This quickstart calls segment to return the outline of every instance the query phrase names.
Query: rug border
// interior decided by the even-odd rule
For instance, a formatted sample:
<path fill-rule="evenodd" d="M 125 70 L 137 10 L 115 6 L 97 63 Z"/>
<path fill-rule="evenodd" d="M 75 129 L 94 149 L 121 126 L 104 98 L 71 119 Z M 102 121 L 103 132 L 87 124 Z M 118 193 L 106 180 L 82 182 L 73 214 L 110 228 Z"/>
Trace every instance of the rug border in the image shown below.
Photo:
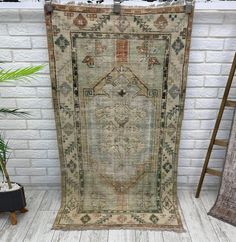
<path fill-rule="evenodd" d="M 220 185 L 219 187 L 217 196 L 215 201 L 213 205 L 207 214 L 213 217 L 229 224 L 233 226 L 236 226 L 236 224 L 229 221 L 223 216 L 222 216 L 215 211 L 217 211 L 216 209 L 219 198 L 221 194 L 220 193 L 222 186 L 223 180 L 223 176 L 225 169 L 225 165 L 227 160 L 228 152 L 228 145 L 227 146 L 227 150 L 225 156 L 225 158 L 223 166 L 222 175 L 220 181 Z M 229 142 L 227 143 L 229 144 L 231 138 L 233 126 L 234 126 L 234 121 L 236 121 L 236 108 L 235 106 L 233 113 L 233 120 L 232 120 L 229 138 Z"/>
<path fill-rule="evenodd" d="M 88 11 L 101 13 L 105 12 L 109 13 L 112 12 L 112 8 L 107 5 L 103 6 L 87 4 L 75 5 L 66 5 L 50 3 L 51 4 L 45 4 L 44 10 L 47 34 L 48 49 L 50 74 L 52 86 L 52 95 L 56 125 L 57 127 L 57 141 L 61 140 L 61 129 L 58 103 L 55 101 L 57 96 L 57 88 L 55 64 L 55 60 L 52 53 L 54 52 L 51 16 L 53 9 L 57 10 L 70 12 L 71 11 L 79 12 Z M 127 225 L 118 226 L 116 225 L 97 225 L 99 226 L 91 225 L 59 225 L 61 215 L 61 211 L 63 211 L 65 206 L 65 202 L 63 194 L 65 194 L 65 180 L 62 174 L 61 177 L 61 204 L 53 225 L 53 229 L 70 230 L 78 230 L 101 229 L 130 229 L 153 230 L 183 232 L 185 231 L 179 210 L 182 208 L 177 203 L 177 172 L 179 160 L 178 158 L 180 141 L 176 145 L 177 155 L 176 153 L 177 161 L 175 166 L 172 170 L 176 177 L 176 182 L 173 186 L 173 194 L 176 199 L 174 199 L 176 207 L 176 217 L 179 224 L 177 225 L 153 225 L 155 226 L 147 225 L 133 225 L 135 226 Z M 182 123 L 184 112 L 183 113 L 185 101 L 187 80 L 188 66 L 187 66 L 189 59 L 193 18 L 194 12 L 194 6 L 189 14 L 185 49 L 183 66 L 182 91 L 182 110 L 180 110 L 179 120 L 179 124 L 177 128 L 177 137 L 180 137 Z M 138 7 L 137 6 L 133 7 L 127 6 L 121 8 L 121 13 L 128 14 L 137 14 L 141 11 L 146 14 L 155 13 L 175 12 L 179 13 L 186 12 L 185 7 L 187 5 L 179 5 L 173 6 Z M 60 165 L 62 168 L 63 150 L 61 142 L 58 142 Z M 51 11 L 48 11 L 47 5 L 51 7 Z M 60 173 L 64 173 L 62 169 Z"/>

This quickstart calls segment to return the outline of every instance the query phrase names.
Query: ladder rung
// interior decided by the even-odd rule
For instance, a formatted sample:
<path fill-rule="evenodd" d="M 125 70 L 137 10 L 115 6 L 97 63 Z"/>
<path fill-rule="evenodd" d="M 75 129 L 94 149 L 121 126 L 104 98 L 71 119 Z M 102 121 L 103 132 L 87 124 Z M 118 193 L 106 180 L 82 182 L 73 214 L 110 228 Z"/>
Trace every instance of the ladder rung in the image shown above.
<path fill-rule="evenodd" d="M 228 141 L 224 139 L 215 139 L 214 144 L 217 145 L 226 147 L 228 145 Z"/>
<path fill-rule="evenodd" d="M 219 171 L 214 169 L 208 168 L 206 169 L 206 173 L 216 176 L 221 176 L 222 173 Z"/>
<path fill-rule="evenodd" d="M 225 104 L 225 106 L 232 107 L 236 107 L 236 101 L 227 100 Z"/>

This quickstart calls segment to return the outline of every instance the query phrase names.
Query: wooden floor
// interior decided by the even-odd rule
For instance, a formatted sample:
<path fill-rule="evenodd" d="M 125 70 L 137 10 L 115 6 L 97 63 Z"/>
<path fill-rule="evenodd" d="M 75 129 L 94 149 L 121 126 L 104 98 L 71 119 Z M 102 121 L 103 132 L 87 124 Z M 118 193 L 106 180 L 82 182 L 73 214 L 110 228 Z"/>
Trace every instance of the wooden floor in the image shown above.
<path fill-rule="evenodd" d="M 216 195 L 216 191 L 202 191 L 200 199 L 195 199 L 192 191 L 186 190 L 179 191 L 179 198 L 181 209 L 182 209 L 184 226 L 187 232 L 185 233 L 163 232 L 132 230 L 120 230 L 80 231 L 57 231 L 51 230 L 52 225 L 58 209 L 60 205 L 60 192 L 56 190 L 49 191 L 41 190 L 28 190 L 26 193 L 29 212 L 18 215 L 18 224 L 15 226 L 10 225 L 7 213 L 0 213 L 0 242 L 36 242 L 40 241 L 45 242 L 57 241 L 80 242 L 190 242 L 188 241 L 197 242 L 236 242 L 236 228 L 228 224 L 222 222 L 207 215 L 207 213 L 215 201 Z"/>

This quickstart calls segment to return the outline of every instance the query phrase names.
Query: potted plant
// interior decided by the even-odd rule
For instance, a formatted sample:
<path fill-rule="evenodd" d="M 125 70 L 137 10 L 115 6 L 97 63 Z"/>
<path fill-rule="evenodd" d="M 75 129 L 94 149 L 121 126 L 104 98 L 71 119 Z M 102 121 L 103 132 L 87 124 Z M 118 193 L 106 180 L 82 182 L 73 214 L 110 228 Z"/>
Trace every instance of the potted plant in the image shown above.
<path fill-rule="evenodd" d="M 0 182 L 0 212 L 10 212 L 10 216 L 11 222 L 14 226 L 17 222 L 16 217 L 16 211 L 19 211 L 23 213 L 27 212 L 25 195 L 23 186 L 21 184 L 11 181 L 8 173 L 6 165 L 8 160 L 10 156 L 10 149 L 8 145 L 8 142 L 4 140 L 3 134 L 0 134 L 0 172 L 3 178 Z M 14 70 L 6 70 L 0 69 L 0 83 L 6 82 L 14 80 L 21 81 L 27 81 L 33 78 L 35 74 L 43 68 L 43 65 L 38 65 L 40 66 L 21 68 Z M 11 109 L 0 107 L 0 115 L 6 115 L 25 116 L 29 114 L 18 109 Z"/>

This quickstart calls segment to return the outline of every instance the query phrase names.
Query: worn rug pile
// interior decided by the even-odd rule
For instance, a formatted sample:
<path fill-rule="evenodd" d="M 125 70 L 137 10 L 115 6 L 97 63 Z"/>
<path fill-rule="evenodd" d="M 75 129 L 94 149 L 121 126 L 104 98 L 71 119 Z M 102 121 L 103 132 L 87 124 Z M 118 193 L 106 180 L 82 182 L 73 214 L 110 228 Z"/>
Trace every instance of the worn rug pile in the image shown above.
<path fill-rule="evenodd" d="M 236 226 L 236 114 L 235 112 L 228 148 L 222 177 L 221 185 L 217 199 L 214 205 L 208 214 L 223 221 L 233 225 Z"/>
<path fill-rule="evenodd" d="M 193 11 L 185 6 L 149 7 L 122 7 L 120 14 L 114 14 L 111 7 L 102 6 L 49 4 L 45 6 L 51 77 L 61 165 L 62 185 L 62 203 L 54 224 L 54 229 L 88 229 L 121 228 L 158 229 L 177 231 L 183 231 L 180 215 L 178 211 L 176 189 L 178 154 L 181 124 L 183 112 Z"/>

